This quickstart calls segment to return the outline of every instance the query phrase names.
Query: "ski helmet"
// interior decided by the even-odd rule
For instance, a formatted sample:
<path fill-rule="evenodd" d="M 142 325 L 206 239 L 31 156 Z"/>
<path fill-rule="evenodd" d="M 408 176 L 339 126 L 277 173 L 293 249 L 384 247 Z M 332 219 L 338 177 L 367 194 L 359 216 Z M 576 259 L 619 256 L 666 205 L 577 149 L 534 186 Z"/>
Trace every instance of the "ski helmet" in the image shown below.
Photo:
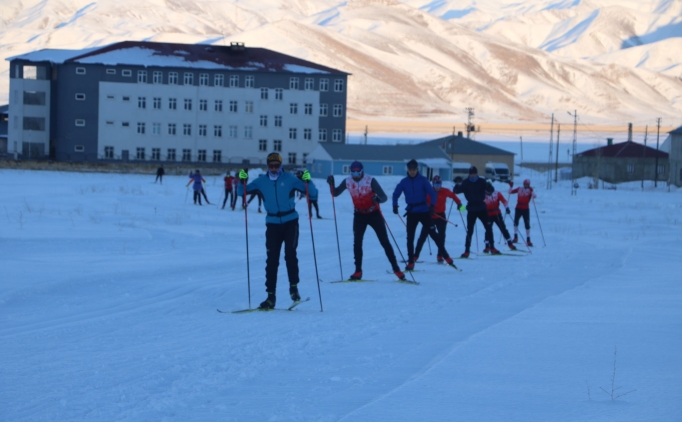
<path fill-rule="evenodd" d="M 434 186 L 437 185 L 442 185 L 442 180 L 440 176 L 438 175 L 437 175 L 432 178 L 432 183 Z"/>
<path fill-rule="evenodd" d="M 486 184 L 485 192 L 492 193 L 496 190 L 495 189 L 491 182 L 489 180 Z"/>
<path fill-rule="evenodd" d="M 523 182 L 523 186 L 526 188 L 530 187 L 530 181 L 529 179 L 525 179 Z"/>

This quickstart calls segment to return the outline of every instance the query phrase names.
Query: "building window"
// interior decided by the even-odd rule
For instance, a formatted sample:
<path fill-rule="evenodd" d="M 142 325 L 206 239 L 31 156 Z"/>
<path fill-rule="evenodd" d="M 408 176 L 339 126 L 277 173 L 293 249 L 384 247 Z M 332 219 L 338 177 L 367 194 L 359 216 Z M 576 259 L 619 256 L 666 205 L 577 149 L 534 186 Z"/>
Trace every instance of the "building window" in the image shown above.
<path fill-rule="evenodd" d="M 187 136 L 191 136 L 192 132 L 191 128 L 191 124 L 183 124 L 183 135 Z"/>
<path fill-rule="evenodd" d="M 214 77 L 214 86 L 221 87 L 225 86 L 224 85 L 224 75 L 220 74 L 216 74 Z"/>
<path fill-rule="evenodd" d="M 166 160 L 169 161 L 176 161 L 176 149 L 172 148 L 171 149 L 167 149 L 167 155 Z"/>
<path fill-rule="evenodd" d="M 175 98 L 169 98 L 168 108 L 171 110 L 176 110 L 177 108 L 177 99 Z"/>
<path fill-rule="evenodd" d="M 245 104 L 245 112 L 248 113 L 253 113 L 254 109 L 254 103 L 251 101 L 246 101 Z"/>
<path fill-rule="evenodd" d="M 207 125 L 199 125 L 198 128 L 198 135 L 201 136 L 206 137 L 207 135 Z"/>
<path fill-rule="evenodd" d="M 222 137 L 222 125 L 214 125 L 214 137 Z"/>
<path fill-rule="evenodd" d="M 304 140 L 312 140 L 312 129 L 304 129 Z"/>
<path fill-rule="evenodd" d="M 329 79 L 323 78 L 321 78 L 319 84 L 319 90 L 322 91 L 328 91 L 329 89 Z"/>
<path fill-rule="evenodd" d="M 116 69 L 106 69 L 106 74 L 116 74 Z"/>
<path fill-rule="evenodd" d="M 76 70 L 76 74 L 81 75 L 85 75 L 86 73 L 86 69 L 82 67 L 77 67 Z M 36 79 L 34 78 L 25 78 L 28 79 Z"/>
<path fill-rule="evenodd" d="M 137 125 L 137 133 L 140 134 L 145 134 L 146 130 L 146 128 L 145 123 L 141 122 L 138 122 Z"/>
<path fill-rule="evenodd" d="M 348 165 L 343 165 L 342 168 L 342 174 L 350 174 L 350 166 Z"/>
<path fill-rule="evenodd" d="M 295 128 L 290 128 L 289 131 L 289 139 L 293 140 L 297 139 L 297 129 Z"/>
<path fill-rule="evenodd" d="M 23 105 L 46 105 L 46 92 L 30 91 L 23 91 Z M 85 98 L 85 94 L 76 94 L 76 100 L 80 100 L 79 95 L 83 96 L 82 100 L 86 99 Z"/>
<path fill-rule="evenodd" d="M 276 88 L 275 91 L 275 100 L 283 100 L 283 89 L 280 88 Z"/>
<path fill-rule="evenodd" d="M 184 110 L 191 111 L 192 109 L 192 99 L 184 99 Z"/>
<path fill-rule="evenodd" d="M 75 126 L 82 127 L 86 126 L 85 125 L 85 119 L 76 119 L 75 122 Z"/>
<path fill-rule="evenodd" d="M 171 85 L 177 85 L 178 83 L 179 76 L 177 72 L 169 72 L 168 77 L 168 84 Z"/>
<path fill-rule="evenodd" d="M 163 82 L 163 73 L 160 71 L 154 71 L 153 74 L 153 83 L 156 84 L 162 84 Z"/>
<path fill-rule="evenodd" d="M 222 151 L 220 150 L 213 150 L 213 162 L 218 162 L 218 163 L 222 161 Z"/>
<path fill-rule="evenodd" d="M 302 162 L 304 165 L 308 163 L 307 162 L 308 153 L 303 153 L 303 160 Z"/>
<path fill-rule="evenodd" d="M 113 159 L 114 157 L 114 147 L 112 146 L 105 146 L 104 149 L 104 158 L 107 159 Z"/>
<path fill-rule="evenodd" d="M 260 98 L 263 100 L 268 100 L 268 88 L 261 88 L 260 91 Z"/>
<path fill-rule="evenodd" d="M 658 168 L 658 174 L 660 175 L 664 173 L 665 171 L 665 166 L 659 165 Z"/>
<path fill-rule="evenodd" d="M 123 77 L 131 77 L 132 75 L 132 70 L 127 69 L 123 69 L 121 73 Z"/>
<path fill-rule="evenodd" d="M 304 85 L 304 89 L 307 90 L 313 90 L 314 88 L 314 79 L 312 78 L 305 78 Z"/>
<path fill-rule="evenodd" d="M 274 126 L 277 127 L 281 127 L 282 125 L 282 116 L 274 116 Z"/>
<path fill-rule="evenodd" d="M 229 87 L 238 87 L 239 85 L 239 76 L 237 75 L 231 75 L 229 81 Z"/>
<path fill-rule="evenodd" d="M 155 135 L 160 135 L 161 133 L 161 123 L 153 123 L 152 126 L 152 133 Z"/>
<path fill-rule="evenodd" d="M 161 98 L 159 97 L 154 97 L 153 100 L 153 108 L 156 109 L 161 109 Z"/>
<path fill-rule="evenodd" d="M 122 127 L 128 127 L 130 126 L 129 122 L 123 122 L 121 123 Z"/>
<path fill-rule="evenodd" d="M 107 100 L 114 100 L 115 98 L 115 96 L 113 95 L 107 95 L 106 98 L 107 96 Z"/>
<path fill-rule="evenodd" d="M 182 152 L 182 161 L 191 161 L 191 149 L 183 149 Z"/>
<path fill-rule="evenodd" d="M 634 173 L 635 169 L 635 168 L 634 164 L 627 164 L 627 173 Z"/>
<path fill-rule="evenodd" d="M 197 160 L 198 161 L 202 162 L 206 162 L 207 150 L 203 149 L 199 149 L 198 151 Z"/>
<path fill-rule="evenodd" d="M 282 150 L 282 141 L 280 140 L 274 140 L 273 143 L 273 150 L 276 152 L 281 152 Z"/>
<path fill-rule="evenodd" d="M 152 148 L 151 160 L 157 161 L 160 160 L 160 148 Z"/>
<path fill-rule="evenodd" d="M 253 76 L 245 76 L 245 87 L 248 88 L 254 88 L 255 84 L 255 77 Z"/>
<path fill-rule="evenodd" d="M 106 125 L 114 125 L 114 121 L 106 121 Z"/>
<path fill-rule="evenodd" d="M 288 164 L 296 164 L 296 153 L 289 153 L 288 156 Z"/>
<path fill-rule="evenodd" d="M 223 110 L 223 101 L 221 100 L 215 100 L 214 109 L 217 112 L 222 112 Z"/>
<path fill-rule="evenodd" d="M 259 151 L 267 151 L 267 141 L 266 139 L 263 139 L 259 140 Z"/>
<path fill-rule="evenodd" d="M 139 160 L 145 160 L 145 148 L 143 147 L 137 147 L 136 150 L 136 159 Z"/>
<path fill-rule="evenodd" d="M 339 104 L 334 104 L 333 109 L 333 117 L 342 117 L 343 115 L 343 105 Z"/>
<path fill-rule="evenodd" d="M 312 115 L 313 113 L 313 106 L 311 103 L 308 103 L 304 104 L 304 114 L 308 115 Z"/>
<path fill-rule="evenodd" d="M 298 107 L 297 103 L 290 103 L 290 114 L 297 114 Z"/>
<path fill-rule="evenodd" d="M 319 132 L 319 141 L 326 142 L 327 140 L 327 130 L 325 129 L 320 129 Z"/>
<path fill-rule="evenodd" d="M 176 124 L 172 123 L 169 123 L 168 126 L 168 135 L 176 135 L 177 133 L 177 131 Z"/>
<path fill-rule="evenodd" d="M 343 79 L 335 79 L 334 84 L 334 91 L 337 92 L 343 92 L 344 88 L 344 83 Z"/>
<path fill-rule="evenodd" d="M 209 84 L 209 75 L 206 73 L 201 73 L 199 76 L 199 85 L 202 86 L 208 86 Z"/>
<path fill-rule="evenodd" d="M 229 111 L 232 113 L 237 113 L 238 111 L 238 102 L 233 100 L 232 99 L 229 103 Z"/>
<path fill-rule="evenodd" d="M 142 109 L 146 109 L 146 97 L 138 97 L 138 108 Z"/>
<path fill-rule="evenodd" d="M 189 72 L 185 72 L 183 75 L 183 85 L 193 85 L 194 75 L 194 74 Z"/>
<path fill-rule="evenodd" d="M 244 131 L 244 135 L 245 139 L 252 139 L 253 135 L 253 130 L 252 126 L 245 126 Z"/>
<path fill-rule="evenodd" d="M 325 117 L 328 116 L 328 104 L 320 104 L 320 115 L 321 117 Z"/>
<path fill-rule="evenodd" d="M 82 145 L 75 145 L 74 147 L 74 151 L 77 152 L 83 152 L 85 151 L 85 147 Z"/>
<path fill-rule="evenodd" d="M 297 77 L 291 77 L 290 80 L 289 89 L 294 90 L 298 90 L 299 88 L 299 78 Z"/>
<path fill-rule="evenodd" d="M 341 129 L 333 129 L 332 134 L 332 141 L 335 142 L 340 142 L 343 140 L 342 131 Z"/>
<path fill-rule="evenodd" d="M 147 71 L 143 70 L 141 70 L 137 72 L 137 82 L 140 83 L 147 83 Z"/>
<path fill-rule="evenodd" d="M 203 99 L 200 99 L 199 102 L 199 110 L 202 111 L 207 111 L 207 100 Z"/>
<path fill-rule="evenodd" d="M 130 97 L 128 96 L 123 96 L 122 99 L 122 101 L 127 102 L 131 101 L 130 100 Z"/>
<path fill-rule="evenodd" d="M 86 95 L 82 93 L 79 93 L 75 94 L 75 99 L 78 101 L 84 101 L 86 99 Z"/>
<path fill-rule="evenodd" d="M 385 175 L 392 175 L 393 173 L 393 166 L 383 166 L 382 170 L 382 174 Z"/>
<path fill-rule="evenodd" d="M 267 115 L 261 115 L 260 118 L 260 126 L 263 127 L 267 127 L 267 123 L 268 119 L 267 120 Z"/>
<path fill-rule="evenodd" d="M 237 138 L 238 134 L 238 126 L 234 125 L 230 125 L 229 128 L 229 137 L 232 138 Z"/>

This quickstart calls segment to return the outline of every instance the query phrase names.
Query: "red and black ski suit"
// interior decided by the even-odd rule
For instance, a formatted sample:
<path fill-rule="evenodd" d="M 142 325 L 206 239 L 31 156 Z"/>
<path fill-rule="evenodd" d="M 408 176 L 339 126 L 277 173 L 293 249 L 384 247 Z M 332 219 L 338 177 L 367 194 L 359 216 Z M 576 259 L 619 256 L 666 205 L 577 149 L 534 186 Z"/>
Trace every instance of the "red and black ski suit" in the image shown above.
<path fill-rule="evenodd" d="M 447 222 L 445 211 L 447 207 L 447 199 L 453 199 L 459 209 L 462 201 L 449 189 L 441 187 L 437 193 L 436 204 L 434 208 L 434 213 L 431 218 L 433 218 L 437 233 L 441 236 L 443 245 L 445 244 L 445 238 L 446 234 Z M 423 225 L 415 249 L 415 256 L 419 256 L 425 242 L 429 235 L 435 240 L 434 235 Z M 427 198 L 426 202 L 430 204 L 430 197 L 427 193 Z M 438 251 L 438 256 L 442 257 L 443 255 L 441 250 Z"/>
<path fill-rule="evenodd" d="M 517 203 L 515 208 L 514 227 L 515 234 L 518 233 L 518 226 L 522 216 L 523 218 L 528 238 L 530 235 L 530 219 L 529 204 L 531 200 L 536 198 L 532 187 L 520 187 L 522 186 L 509 190 L 510 195 L 517 194 Z"/>
<path fill-rule="evenodd" d="M 488 213 L 489 219 L 498 226 L 503 235 L 505 240 L 510 241 L 511 237 L 507 229 L 498 204 L 502 203 L 506 209 L 509 204 L 500 191 L 495 191 L 486 195 L 485 201 Z"/>

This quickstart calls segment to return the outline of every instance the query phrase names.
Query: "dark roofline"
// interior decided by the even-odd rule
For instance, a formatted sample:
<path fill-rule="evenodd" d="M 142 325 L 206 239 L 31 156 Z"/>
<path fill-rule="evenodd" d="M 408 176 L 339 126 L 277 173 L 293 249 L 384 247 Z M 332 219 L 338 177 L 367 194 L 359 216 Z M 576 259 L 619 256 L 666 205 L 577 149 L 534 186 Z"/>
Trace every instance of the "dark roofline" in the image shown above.
<path fill-rule="evenodd" d="M 9 108 L 9 104 L 5 105 L 1 105 L 0 108 L 0 114 L 8 114 Z"/>
<path fill-rule="evenodd" d="M 515 155 L 517 154 L 499 148 L 488 145 L 482 142 L 473 140 L 462 135 L 458 134 L 459 135 L 450 135 L 440 138 L 422 143 L 423 144 L 429 144 L 436 145 L 440 147 L 444 144 L 446 145 L 450 142 L 455 142 L 453 154 L 470 155 Z M 460 147 L 468 148 L 472 148 L 480 150 L 479 152 L 461 152 L 457 150 L 458 148 L 457 144 L 460 144 Z"/>
<path fill-rule="evenodd" d="M 374 145 L 352 144 L 320 143 L 319 145 L 331 156 L 333 160 L 365 161 L 406 162 L 413 158 L 418 161 L 425 159 L 442 158 L 450 161 L 450 157 L 441 149 L 435 146 L 421 144 L 409 145 L 402 144 L 396 145 Z M 390 152 L 382 157 L 382 153 Z M 399 155 L 402 158 L 394 158 Z M 421 156 L 426 154 L 428 157 Z"/>
<path fill-rule="evenodd" d="M 682 134 L 682 126 L 681 126 L 677 128 L 672 131 L 668 132 L 670 134 Z"/>
<path fill-rule="evenodd" d="M 598 156 L 602 158 L 668 158 L 669 154 L 663 151 L 631 141 L 626 141 L 591 149 L 575 155 L 582 157 L 594 157 Z"/>

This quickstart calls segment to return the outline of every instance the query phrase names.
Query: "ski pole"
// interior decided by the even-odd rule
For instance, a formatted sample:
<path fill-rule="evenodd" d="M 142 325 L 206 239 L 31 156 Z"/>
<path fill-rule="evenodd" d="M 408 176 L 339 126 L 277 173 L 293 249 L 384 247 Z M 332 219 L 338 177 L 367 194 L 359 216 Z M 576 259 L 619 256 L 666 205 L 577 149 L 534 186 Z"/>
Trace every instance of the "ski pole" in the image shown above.
<path fill-rule="evenodd" d="M 343 274 L 342 271 L 342 263 L 340 251 L 340 247 L 338 231 L 337 219 L 335 207 L 334 191 L 332 190 L 334 189 L 332 185 L 330 185 L 330 190 L 332 198 L 333 209 L 335 226 L 337 243 L 337 247 L 339 260 L 339 265 L 341 277 L 340 280 L 344 280 Z"/>
<path fill-rule="evenodd" d="M 320 309 L 323 313 L 323 307 L 322 302 L 320 285 L 318 269 L 316 257 L 315 245 L 313 231 L 312 218 L 312 214 L 313 213 L 309 212 L 309 219 L 311 235 L 313 252 L 316 277 L 318 290 L 318 294 L 320 303 Z M 308 188 L 308 182 L 305 182 L 306 190 L 306 198 L 307 204 L 310 210 L 311 203 L 310 205 L 310 200 Z"/>
<path fill-rule="evenodd" d="M 405 222 L 400 214 L 398 214 L 399 217 L 401 221 L 404 225 L 406 227 L 407 227 Z"/>
<path fill-rule="evenodd" d="M 477 254 L 479 251 L 479 245 L 477 231 L 477 220 L 474 220 L 475 233 L 477 249 Z"/>
<path fill-rule="evenodd" d="M 189 190 L 189 186 L 188 185 L 186 191 L 185 201 L 184 201 L 186 205 L 188 195 L 190 188 Z"/>
<path fill-rule="evenodd" d="M 427 236 L 427 241 L 429 249 L 429 255 L 432 255 L 431 247 L 430 242 L 430 236 Z"/>
<path fill-rule="evenodd" d="M 543 239 L 543 243 L 546 248 L 546 244 L 543 231 L 541 225 L 540 221 L 539 216 L 534 198 L 533 197 L 533 202 L 534 208 L 536 212 L 536 215 L 541 233 Z"/>
<path fill-rule="evenodd" d="M 458 227 L 458 225 L 452 222 L 448 219 L 437 214 L 434 214 L 436 217 L 447 222 L 448 223 L 456 227 Z"/>
<path fill-rule="evenodd" d="M 244 189 L 243 196 L 243 204 L 245 220 L 246 246 L 246 251 L 247 273 L 247 283 L 248 295 L 249 309 L 251 309 L 250 281 L 250 270 L 249 251 L 249 247 L 248 224 L 248 215 L 246 207 L 246 179 L 244 179 L 243 184 Z"/>
<path fill-rule="evenodd" d="M 519 230 L 518 235 L 519 235 L 526 246 L 528 250 L 528 252 L 532 254 L 532 252 L 525 238 L 521 233 Z"/>
<path fill-rule="evenodd" d="M 398 250 L 400 255 L 403 262 L 407 262 L 404 257 L 394 236 L 393 235 L 391 230 L 383 214 L 383 213 L 379 207 L 377 207 L 388 230 Z M 412 273 L 413 272 L 409 272 L 411 277 L 414 282 L 416 282 Z"/>

